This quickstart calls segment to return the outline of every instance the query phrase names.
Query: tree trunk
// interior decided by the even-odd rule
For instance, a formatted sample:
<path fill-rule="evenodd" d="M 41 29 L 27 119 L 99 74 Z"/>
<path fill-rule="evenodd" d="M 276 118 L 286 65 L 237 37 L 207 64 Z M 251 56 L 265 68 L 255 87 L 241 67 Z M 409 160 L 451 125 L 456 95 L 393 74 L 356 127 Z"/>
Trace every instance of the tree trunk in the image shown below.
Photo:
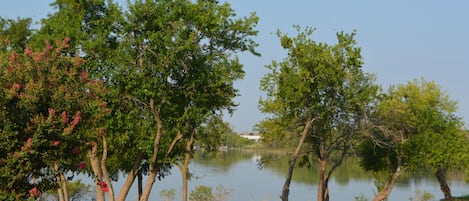
<path fill-rule="evenodd" d="M 318 193 L 317 197 L 318 201 L 329 201 L 328 180 L 329 179 L 328 175 L 326 171 L 327 165 L 327 160 L 325 159 L 320 159 L 319 162 L 319 178 L 318 189 Z"/>
<path fill-rule="evenodd" d="M 157 171 L 156 164 L 157 166 L 157 156 L 159 148 L 159 145 L 163 130 L 163 123 L 159 114 L 159 110 L 155 108 L 154 104 L 154 100 L 152 97 L 150 100 L 150 109 L 156 121 L 157 125 L 157 130 L 156 135 L 154 140 L 153 151 L 152 158 L 151 156 L 149 167 L 149 174 L 148 179 L 141 197 L 139 201 L 148 201 L 153 185 L 156 179 Z"/>
<path fill-rule="evenodd" d="M 114 201 L 115 199 L 114 192 L 109 174 L 107 170 L 106 164 L 107 156 L 107 141 L 105 136 L 103 136 L 102 139 L 103 146 L 103 150 L 101 162 L 101 170 L 107 186 L 108 188 L 108 193 L 109 201 Z"/>
<path fill-rule="evenodd" d="M 307 135 L 312 125 L 312 121 L 309 117 L 308 119 L 300 139 L 294 153 L 293 154 L 290 163 L 288 172 L 287 177 L 283 186 L 282 191 L 280 198 L 283 201 L 288 201 L 289 191 L 289 189 L 291 182 L 293 171 L 298 157 Z"/>
<path fill-rule="evenodd" d="M 64 185 L 64 177 L 62 173 L 61 173 L 59 169 L 59 165 L 57 161 L 55 161 L 54 164 L 54 170 L 57 172 L 56 177 L 58 185 L 57 191 L 59 199 L 59 201 L 68 201 L 68 194 L 65 193 L 67 192 L 66 185 Z"/>
<path fill-rule="evenodd" d="M 140 199 L 142 195 L 143 190 L 143 186 L 142 182 L 143 178 L 142 176 L 142 172 L 140 171 L 138 174 L 138 199 Z"/>
<path fill-rule="evenodd" d="M 96 142 L 90 142 L 91 149 L 88 153 L 88 157 L 89 157 L 93 173 L 96 181 L 95 182 L 97 182 L 97 180 L 102 180 L 102 173 L 100 168 L 100 164 L 98 159 L 97 152 L 98 146 Z M 104 193 L 99 185 L 96 184 L 98 183 L 95 183 L 96 199 L 96 201 L 105 201 L 105 198 Z"/>
<path fill-rule="evenodd" d="M 130 191 L 130 189 L 135 180 L 135 176 L 136 177 L 138 173 L 140 177 L 141 175 L 141 173 L 139 173 L 139 168 L 143 157 L 144 156 L 140 153 L 135 160 L 131 170 L 128 174 L 126 180 L 123 185 L 118 195 L 116 200 L 119 201 L 125 201 L 129 191 Z M 141 181 L 140 179 L 140 183 L 141 185 Z"/>
<path fill-rule="evenodd" d="M 62 201 L 69 201 L 69 198 L 67 186 L 67 181 L 63 173 L 58 174 L 60 175 L 61 180 L 60 180 L 62 188 L 61 186 L 61 188 L 63 192 L 63 196 L 64 200 Z"/>
<path fill-rule="evenodd" d="M 179 165 L 182 177 L 182 201 L 187 201 L 188 199 L 188 169 L 190 158 L 191 160 L 192 145 L 194 141 L 194 133 L 192 133 L 189 140 L 186 145 L 184 162 L 183 163 L 182 167 L 180 166 Z"/>
<path fill-rule="evenodd" d="M 373 200 L 374 201 L 382 201 L 387 200 L 394 186 L 402 172 L 402 170 L 400 166 L 399 165 L 389 178 L 384 187 L 375 197 Z"/>
<path fill-rule="evenodd" d="M 450 201 L 453 200 L 452 197 L 451 191 L 449 186 L 446 180 L 445 173 L 446 173 L 445 170 L 440 167 L 438 167 L 435 175 L 436 175 L 437 178 L 440 184 L 440 187 L 445 197 L 445 199 L 446 201 Z"/>

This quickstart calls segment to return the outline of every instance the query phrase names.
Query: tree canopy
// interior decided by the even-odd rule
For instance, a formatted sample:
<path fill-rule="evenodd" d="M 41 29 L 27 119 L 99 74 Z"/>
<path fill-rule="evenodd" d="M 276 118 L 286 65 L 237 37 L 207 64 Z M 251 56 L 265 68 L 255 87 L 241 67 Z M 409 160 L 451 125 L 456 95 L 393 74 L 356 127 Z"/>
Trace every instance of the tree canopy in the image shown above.
<path fill-rule="evenodd" d="M 377 88 L 373 83 L 373 78 L 362 71 L 362 59 L 359 46 L 358 48 L 354 39 L 355 33 L 348 34 L 342 33 L 337 34 L 337 44 L 331 45 L 317 42 L 311 39 L 314 30 L 310 27 L 303 30 L 297 26 L 298 36 L 290 37 L 284 33 L 278 32 L 281 44 L 288 52 L 288 56 L 281 62 L 274 61 L 267 68 L 271 71 L 261 81 L 261 89 L 267 92 L 267 99 L 259 101 L 262 112 L 273 114 L 272 122 L 289 122 L 292 128 L 288 132 L 295 131 L 302 134 L 296 151 L 293 157 L 291 169 L 293 166 L 304 141 L 309 147 L 305 149 L 311 151 L 320 163 L 320 180 L 318 188 L 318 200 L 329 200 L 327 184 L 331 174 L 349 152 L 353 142 L 360 130 L 360 123 L 365 116 L 367 107 L 373 99 Z M 281 199 L 287 201 L 289 183 L 288 178 Z M 339 160 L 331 161 L 334 156 L 338 156 Z M 325 165 L 332 161 L 331 169 Z"/>
<path fill-rule="evenodd" d="M 469 156 L 467 151 L 469 143 L 461 119 L 455 115 L 457 103 L 452 101 L 449 97 L 436 83 L 422 79 L 391 87 L 387 93 L 382 94 L 373 112 L 371 120 L 373 125 L 369 135 L 362 145 L 362 166 L 368 170 L 389 172 L 389 177 L 380 193 L 376 196 L 374 200 L 382 200 L 387 198 L 399 176 L 406 171 L 425 171 L 432 170 L 436 172 L 446 199 L 452 199 L 444 177 L 444 169 L 465 169 L 468 162 Z"/>

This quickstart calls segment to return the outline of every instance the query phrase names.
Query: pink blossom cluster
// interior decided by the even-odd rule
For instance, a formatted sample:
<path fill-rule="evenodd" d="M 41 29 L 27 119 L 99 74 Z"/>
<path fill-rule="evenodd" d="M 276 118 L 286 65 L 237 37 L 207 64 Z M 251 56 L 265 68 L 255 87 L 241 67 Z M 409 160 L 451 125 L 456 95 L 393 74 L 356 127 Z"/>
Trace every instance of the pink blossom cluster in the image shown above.
<path fill-rule="evenodd" d="M 100 186 L 102 191 L 104 192 L 108 192 L 109 190 L 107 186 L 106 182 L 99 180 L 98 179 L 97 185 L 99 185 Z"/>
<path fill-rule="evenodd" d="M 32 140 L 33 140 L 32 138 L 28 138 L 26 145 L 26 146 L 27 147 L 23 146 L 21 148 L 22 151 L 29 150 L 29 153 L 33 153 L 32 144 Z"/>
<path fill-rule="evenodd" d="M 36 197 L 40 195 L 41 194 L 37 187 L 34 187 L 30 189 L 29 192 L 30 197 Z"/>

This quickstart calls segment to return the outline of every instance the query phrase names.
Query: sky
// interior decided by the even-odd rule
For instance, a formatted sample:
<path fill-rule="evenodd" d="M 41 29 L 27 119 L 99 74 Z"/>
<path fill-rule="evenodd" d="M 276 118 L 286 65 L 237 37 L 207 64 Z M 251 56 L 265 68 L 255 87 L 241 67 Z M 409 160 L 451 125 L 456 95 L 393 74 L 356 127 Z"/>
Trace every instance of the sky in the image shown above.
<path fill-rule="evenodd" d="M 286 56 L 286 52 L 281 48 L 279 40 L 274 34 L 277 30 L 295 36 L 293 25 L 307 26 L 317 28 L 312 38 L 317 41 L 332 44 L 336 43 L 336 32 L 343 31 L 349 33 L 356 29 L 356 40 L 361 49 L 364 63 L 363 70 L 376 76 L 377 82 L 385 90 L 391 85 L 404 84 L 411 80 L 423 78 L 429 81 L 434 81 L 444 89 L 452 100 L 457 101 L 459 107 L 456 114 L 466 122 L 466 129 L 469 125 L 469 93 L 466 89 L 469 85 L 469 11 L 469 1 L 463 0 L 442 1 L 438 0 L 395 0 L 391 1 L 359 0 L 354 1 L 346 0 L 292 0 L 288 1 L 280 0 L 221 0 L 231 4 L 238 17 L 249 16 L 253 11 L 260 18 L 257 28 L 260 32 L 255 39 L 259 44 L 258 51 L 262 56 L 258 57 L 245 53 L 239 55 L 240 61 L 244 64 L 246 75 L 244 79 L 236 82 L 235 86 L 240 90 L 240 96 L 235 99 L 239 106 L 233 115 L 225 117 L 236 132 L 245 132 L 252 131 L 255 125 L 267 115 L 259 113 L 258 104 L 259 99 L 264 93 L 259 90 L 260 79 L 268 72 L 265 66 L 271 64 L 272 60 L 282 61 Z M 48 6 L 53 0 L 3 0 L 0 9 L 0 16 L 9 18 L 24 17 L 31 17 L 36 21 L 54 11 Z M 116 1 L 122 6 L 126 5 L 125 0 Z"/>

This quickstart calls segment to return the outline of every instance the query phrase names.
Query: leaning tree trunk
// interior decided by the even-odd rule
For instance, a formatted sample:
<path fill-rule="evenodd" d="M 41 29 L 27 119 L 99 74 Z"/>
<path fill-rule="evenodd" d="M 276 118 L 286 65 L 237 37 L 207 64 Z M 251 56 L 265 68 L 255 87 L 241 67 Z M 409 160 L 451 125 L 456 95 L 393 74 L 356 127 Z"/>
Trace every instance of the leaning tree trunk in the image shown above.
<path fill-rule="evenodd" d="M 96 142 L 90 142 L 89 145 L 90 145 L 90 149 L 88 153 L 88 157 L 90 160 L 93 173 L 96 180 L 102 180 L 102 173 L 100 167 L 100 163 L 98 159 L 98 146 Z M 105 201 L 105 197 L 104 193 L 99 185 L 95 184 L 96 197 L 96 201 Z"/>
<path fill-rule="evenodd" d="M 160 116 L 159 109 L 156 109 L 154 104 L 154 100 L 152 97 L 150 100 L 150 109 L 156 121 L 157 125 L 157 129 L 155 137 L 153 144 L 153 153 L 151 158 L 149 162 L 150 162 L 149 167 L 149 174 L 145 187 L 139 200 L 142 201 L 148 201 L 153 185 L 156 180 L 157 172 L 158 171 L 156 167 L 157 165 L 157 157 L 159 149 L 159 145 L 163 130 L 163 122 Z"/>
<path fill-rule="evenodd" d="M 55 171 L 57 172 L 56 177 L 58 185 L 57 192 L 59 199 L 59 201 L 68 201 L 68 195 L 66 183 L 65 177 L 61 171 L 60 173 L 58 161 L 55 161 L 54 166 Z"/>
<path fill-rule="evenodd" d="M 287 177 L 285 182 L 283 186 L 282 193 L 280 197 L 281 201 L 288 201 L 289 191 L 289 189 L 291 182 L 293 171 L 298 157 L 307 135 L 312 125 L 312 120 L 309 118 L 306 123 L 305 127 L 302 133 L 301 137 L 297 146 L 294 153 L 293 152 L 292 158 L 290 163 Z"/>
<path fill-rule="evenodd" d="M 186 145 L 184 162 L 182 166 L 179 166 L 180 168 L 181 173 L 182 177 L 182 201 L 187 201 L 188 199 L 188 170 L 189 162 L 191 158 L 192 145 L 194 141 L 194 133 L 192 133 L 189 140 Z"/>
<path fill-rule="evenodd" d="M 399 165 L 389 178 L 384 187 L 375 197 L 373 200 L 374 201 L 386 201 L 389 196 L 393 188 L 402 172 L 402 169 Z"/>
<path fill-rule="evenodd" d="M 443 168 L 439 167 L 438 167 L 435 175 L 436 175 L 437 178 L 439 182 L 440 186 L 441 189 L 445 197 L 445 199 L 446 201 L 450 201 L 452 200 L 452 196 L 450 188 L 446 180 L 445 174 L 445 170 Z"/>
<path fill-rule="evenodd" d="M 138 154 L 136 159 L 135 160 L 131 170 L 130 171 L 127 175 L 127 177 L 116 199 L 118 201 L 125 201 L 129 191 L 131 187 L 134 182 L 137 175 L 141 176 L 141 173 L 139 172 L 139 168 L 141 164 L 141 162 L 143 158 L 143 154 L 139 153 L 141 154 Z M 141 185 L 141 181 L 140 179 L 140 183 Z"/>
<path fill-rule="evenodd" d="M 328 177 L 326 173 L 327 163 L 328 162 L 324 159 L 320 159 L 322 160 L 319 160 L 319 177 L 318 190 L 317 197 L 318 201 L 329 201 Z"/>
<path fill-rule="evenodd" d="M 109 201 L 115 201 L 115 196 L 114 191 L 109 174 L 109 173 L 106 166 L 107 154 L 107 141 L 105 136 L 102 136 L 103 150 L 101 161 L 101 169 L 103 176 L 108 188 L 108 195 Z"/>

